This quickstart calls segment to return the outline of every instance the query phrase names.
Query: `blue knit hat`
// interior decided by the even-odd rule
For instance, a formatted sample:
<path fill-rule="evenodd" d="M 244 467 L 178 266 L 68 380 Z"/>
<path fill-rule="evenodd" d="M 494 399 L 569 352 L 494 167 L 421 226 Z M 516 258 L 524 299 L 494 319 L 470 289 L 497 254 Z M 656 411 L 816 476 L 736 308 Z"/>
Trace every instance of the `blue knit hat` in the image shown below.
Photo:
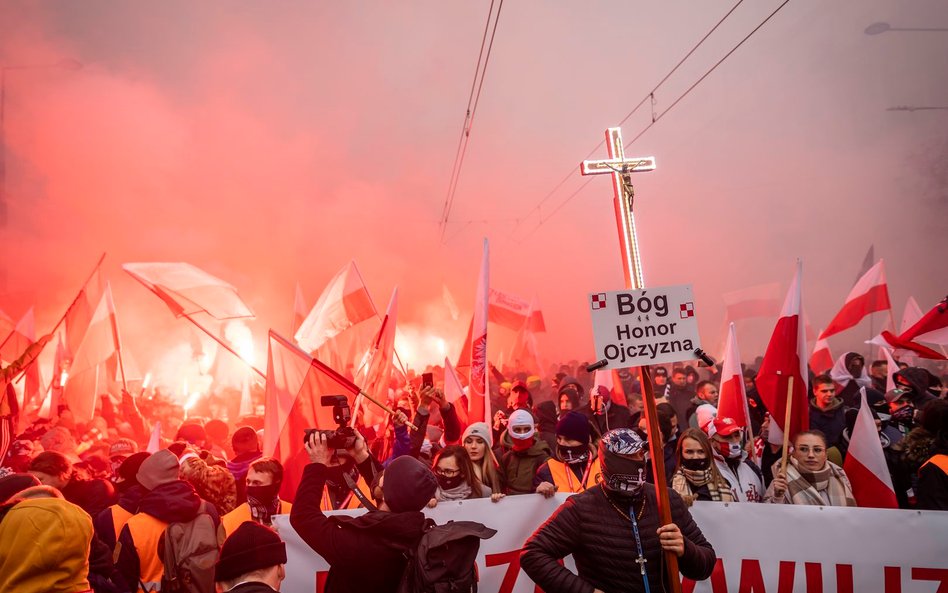
<path fill-rule="evenodd" d="M 585 415 L 575 411 L 568 411 L 559 421 L 556 426 L 555 432 L 557 436 L 562 436 L 567 439 L 578 441 L 587 445 L 590 441 L 590 428 L 589 423 Z"/>

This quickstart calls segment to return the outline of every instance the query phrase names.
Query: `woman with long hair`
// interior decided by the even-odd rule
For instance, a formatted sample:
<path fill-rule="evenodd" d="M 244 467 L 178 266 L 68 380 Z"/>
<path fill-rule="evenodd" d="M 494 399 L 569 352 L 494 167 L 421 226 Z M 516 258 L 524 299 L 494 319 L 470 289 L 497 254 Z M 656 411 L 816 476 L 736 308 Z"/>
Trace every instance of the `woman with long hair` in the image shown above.
<path fill-rule="evenodd" d="M 435 496 L 429 503 L 428 507 L 434 507 L 438 502 L 451 501 L 489 497 L 491 493 L 491 489 L 483 484 L 476 475 L 473 465 L 465 448 L 459 445 L 449 445 L 440 450 L 433 463 L 433 469 L 438 485 Z"/>
<path fill-rule="evenodd" d="M 500 482 L 497 466 L 491 451 L 492 441 L 491 428 L 484 422 L 478 422 L 470 425 L 464 431 L 461 442 L 467 452 L 473 467 L 474 473 L 481 483 L 491 489 L 491 498 L 495 502 L 504 496 Z"/>
<path fill-rule="evenodd" d="M 702 430 L 688 427 L 679 437 L 676 451 L 677 468 L 672 478 L 672 488 L 681 495 L 683 499 L 689 506 L 696 500 L 734 502 L 730 485 L 718 471 L 713 461 L 710 440 Z"/>

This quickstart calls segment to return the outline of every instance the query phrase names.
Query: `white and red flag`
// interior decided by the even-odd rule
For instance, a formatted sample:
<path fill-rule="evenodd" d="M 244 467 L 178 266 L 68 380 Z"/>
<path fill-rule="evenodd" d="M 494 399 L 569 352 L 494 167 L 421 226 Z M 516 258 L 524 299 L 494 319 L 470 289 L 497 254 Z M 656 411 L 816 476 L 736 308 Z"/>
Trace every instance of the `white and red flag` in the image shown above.
<path fill-rule="evenodd" d="M 820 374 L 828 371 L 834 366 L 834 360 L 832 356 L 828 342 L 825 337 L 820 337 L 815 344 L 809 360 L 809 366 L 815 374 Z"/>
<path fill-rule="evenodd" d="M 756 379 L 758 391 L 772 418 L 768 439 L 772 444 L 782 444 L 783 431 L 787 431 L 791 439 L 797 433 L 808 428 L 809 405 L 808 401 L 806 341 L 802 316 L 802 261 L 798 261 L 796 270 Z M 789 377 L 793 377 L 791 400 L 791 417 L 788 425 L 786 417 Z"/>
<path fill-rule="evenodd" d="M 901 333 L 906 331 L 923 317 L 923 312 L 913 296 L 908 296 L 901 320 L 899 331 Z"/>
<path fill-rule="evenodd" d="M 885 277 L 884 260 L 881 259 L 860 278 L 850 292 L 842 308 L 830 322 L 820 335 L 822 339 L 839 333 L 855 326 L 865 317 L 875 312 L 890 310 L 891 306 Z"/>
<path fill-rule="evenodd" d="M 487 355 L 489 303 L 489 246 L 488 241 L 485 237 L 483 244 L 482 261 L 477 285 L 472 326 L 470 354 L 470 374 L 468 408 L 468 418 L 470 422 L 484 421 L 490 423 L 489 376 L 487 369 Z"/>
<path fill-rule="evenodd" d="M 356 384 L 361 386 L 362 390 L 380 402 L 389 402 L 389 386 L 392 375 L 398 308 L 398 291 L 396 286 L 392 293 L 385 316 L 369 351 L 366 364 L 357 377 Z M 353 410 L 353 427 L 358 414 L 362 413 L 363 425 L 372 426 L 383 422 L 386 416 L 379 408 L 359 395 L 356 399 L 356 406 Z"/>
<path fill-rule="evenodd" d="M 350 262 L 332 278 L 296 333 L 295 338 L 301 349 L 310 352 L 315 351 L 328 341 L 354 325 L 377 315 L 376 309 L 354 260 Z"/>
<path fill-rule="evenodd" d="M 32 306 L 16 324 L 8 334 L 0 349 L 0 359 L 9 364 L 19 359 L 36 340 L 34 311 Z M 38 365 L 34 361 L 25 366 L 25 380 L 21 405 L 21 416 L 42 404 L 43 389 Z"/>
<path fill-rule="evenodd" d="M 850 481 L 857 504 L 861 507 L 888 508 L 898 508 L 897 500 L 876 425 L 867 401 L 865 388 L 860 389 L 861 404 L 851 435 L 847 455 L 843 464 L 844 470 Z"/>
<path fill-rule="evenodd" d="M 188 263 L 182 262 L 123 263 L 121 268 L 162 299 L 177 317 L 194 315 L 198 313 L 205 313 L 218 320 L 254 318 L 253 312 L 240 297 L 235 287 L 224 281 Z"/>
<path fill-rule="evenodd" d="M 279 459 L 284 466 L 284 477 L 280 493 L 280 498 L 293 502 L 305 466 L 309 461 L 303 445 L 304 433 L 307 428 L 334 429 L 338 426 L 333 419 L 332 406 L 321 406 L 321 397 L 325 395 L 344 395 L 351 407 L 359 390 L 355 385 L 337 372 L 305 352 L 288 340 L 271 330 L 269 338 L 264 427 L 264 454 Z"/>
<path fill-rule="evenodd" d="M 721 382 L 719 392 L 718 409 L 718 417 L 731 418 L 740 426 L 746 429 L 751 425 L 749 410 L 741 365 L 741 361 L 736 334 L 735 325 L 732 321 L 729 325 L 729 330 L 725 348 L 725 352 L 721 367 Z"/>
<path fill-rule="evenodd" d="M 941 301 L 913 325 L 897 336 L 888 331 L 883 331 L 882 336 L 893 347 L 912 351 L 925 358 L 945 360 L 945 355 L 925 346 L 918 342 L 923 342 L 943 346 L 948 344 L 948 296 Z"/>
<path fill-rule="evenodd" d="M 82 341 L 73 357 L 63 394 L 63 399 L 73 414 L 77 422 L 88 422 L 92 420 L 98 396 L 107 388 L 107 380 L 100 381 L 99 366 L 120 351 L 118 324 L 110 287 L 107 283 L 103 294 L 93 313 Z"/>
<path fill-rule="evenodd" d="M 105 286 L 102 279 L 98 265 L 64 316 L 67 358 L 71 358 L 78 350 L 87 330 L 93 314 L 102 297 Z"/>
<path fill-rule="evenodd" d="M 545 332 L 545 325 L 541 311 L 535 300 L 531 302 L 517 296 L 490 288 L 489 295 L 488 321 L 492 322 L 516 331 L 526 328 L 534 332 Z"/>

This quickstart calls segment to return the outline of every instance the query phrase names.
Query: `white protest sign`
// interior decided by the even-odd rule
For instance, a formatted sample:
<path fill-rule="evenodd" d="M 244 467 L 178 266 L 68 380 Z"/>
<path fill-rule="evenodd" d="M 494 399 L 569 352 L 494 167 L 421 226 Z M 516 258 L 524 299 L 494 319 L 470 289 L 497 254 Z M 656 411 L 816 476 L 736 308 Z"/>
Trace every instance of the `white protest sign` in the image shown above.
<path fill-rule="evenodd" d="M 906 593 L 931 593 L 948 590 L 948 512 L 739 503 L 698 502 L 690 512 L 716 553 L 717 561 L 712 577 L 699 583 L 683 579 L 683 593 L 834 593 L 859 593 L 867 590 Z M 519 554 L 524 542 L 569 495 L 560 493 L 548 500 L 539 495 L 509 496 L 497 503 L 484 499 L 439 504 L 435 509 L 426 509 L 426 514 L 442 524 L 449 520 L 476 520 L 499 531 L 493 538 L 483 541 L 476 561 L 480 580 L 478 590 L 483 593 L 535 593 L 538 589 L 520 567 Z M 277 516 L 274 523 L 287 545 L 286 577 L 280 590 L 295 593 L 323 593 L 329 565 L 292 531 L 288 516 Z M 358 515 L 365 511 L 337 511 L 329 514 Z M 564 565 L 575 573 L 575 564 L 569 556 Z M 365 558 L 366 570 L 372 569 L 372 558 Z"/>
<path fill-rule="evenodd" d="M 669 363 L 695 359 L 694 349 L 700 348 L 700 338 L 691 285 L 674 286 L 595 293 L 590 294 L 590 308 L 595 342 L 596 360 L 607 360 L 606 368 L 618 368 Z"/>

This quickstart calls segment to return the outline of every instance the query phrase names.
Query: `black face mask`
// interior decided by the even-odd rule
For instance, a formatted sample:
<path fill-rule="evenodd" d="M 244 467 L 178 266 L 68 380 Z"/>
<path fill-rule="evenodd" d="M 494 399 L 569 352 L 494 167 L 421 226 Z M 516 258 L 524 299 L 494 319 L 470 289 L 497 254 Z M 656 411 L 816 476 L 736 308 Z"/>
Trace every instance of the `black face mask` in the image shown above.
<path fill-rule="evenodd" d="M 567 464 L 572 464 L 583 463 L 589 458 L 589 449 L 586 445 L 572 446 L 557 445 L 557 450 L 559 457 Z"/>
<path fill-rule="evenodd" d="M 447 477 L 436 473 L 436 478 L 440 488 L 443 490 L 451 490 L 460 486 L 461 486 L 464 481 L 464 476 L 460 474 L 451 477 Z"/>
<path fill-rule="evenodd" d="M 711 458 L 695 459 L 683 459 L 681 461 L 681 466 L 685 469 L 696 471 L 702 471 L 707 470 L 710 466 L 711 462 Z"/>
<path fill-rule="evenodd" d="M 644 488 L 648 473 L 646 461 L 642 460 L 632 460 L 613 453 L 607 453 L 604 457 L 602 471 L 605 487 L 614 495 L 621 498 L 627 498 L 640 499 L 644 492 Z"/>
<path fill-rule="evenodd" d="M 270 502 L 277 497 L 279 490 L 279 485 L 275 484 L 269 484 L 271 485 L 255 486 L 247 486 L 247 493 L 248 499 L 252 498 L 260 503 L 265 504 Z"/>

